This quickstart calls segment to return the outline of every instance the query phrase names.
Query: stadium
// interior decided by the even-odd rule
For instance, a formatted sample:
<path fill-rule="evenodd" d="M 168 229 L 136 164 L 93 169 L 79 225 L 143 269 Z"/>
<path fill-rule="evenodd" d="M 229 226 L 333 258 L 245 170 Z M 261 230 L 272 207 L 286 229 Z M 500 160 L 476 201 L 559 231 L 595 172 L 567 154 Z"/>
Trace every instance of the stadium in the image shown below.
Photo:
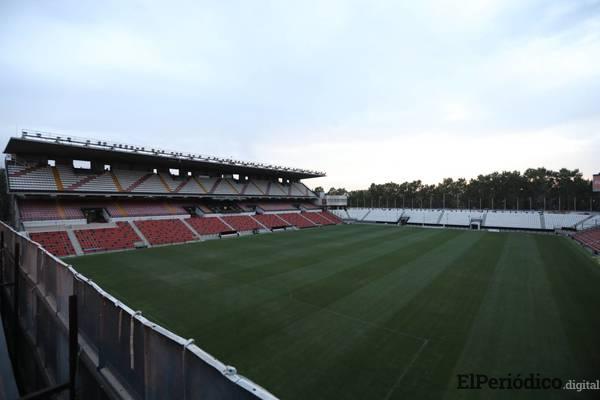
<path fill-rule="evenodd" d="M 310 180 L 326 176 L 324 172 L 34 131 L 24 131 L 10 138 L 5 148 L 9 219 L 1 227 L 1 303 L 6 345 L 11 360 L 2 377 L 14 375 L 20 391 L 34 398 L 131 399 L 338 399 L 537 398 L 594 398 L 594 391 L 564 391 L 571 380 L 595 382 L 600 366 L 599 320 L 600 292 L 600 214 L 589 187 L 589 209 L 564 211 L 533 207 L 482 207 L 481 201 L 450 207 L 448 203 L 401 204 L 405 199 L 377 200 L 316 192 Z M 482 380 L 483 390 L 468 390 L 474 379 Z"/>

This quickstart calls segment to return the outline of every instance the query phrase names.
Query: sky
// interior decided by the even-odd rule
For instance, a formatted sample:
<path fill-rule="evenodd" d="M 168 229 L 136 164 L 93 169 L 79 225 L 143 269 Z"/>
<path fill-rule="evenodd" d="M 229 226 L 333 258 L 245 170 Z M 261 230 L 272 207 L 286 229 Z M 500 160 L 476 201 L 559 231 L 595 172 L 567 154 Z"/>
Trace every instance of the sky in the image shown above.
<path fill-rule="evenodd" d="M 328 177 L 306 181 L 307 185 L 359 189 L 371 184 L 419 179 L 433 184 L 445 177 L 468 178 L 498 170 L 522 170 L 530 167 L 579 168 L 587 178 L 599 172 L 600 128 L 600 1 L 555 0 L 549 1 L 526 0 L 436 1 L 343 1 L 339 0 L 265 1 L 57 1 L 0 0 L 0 146 L 22 128 L 325 171 Z"/>

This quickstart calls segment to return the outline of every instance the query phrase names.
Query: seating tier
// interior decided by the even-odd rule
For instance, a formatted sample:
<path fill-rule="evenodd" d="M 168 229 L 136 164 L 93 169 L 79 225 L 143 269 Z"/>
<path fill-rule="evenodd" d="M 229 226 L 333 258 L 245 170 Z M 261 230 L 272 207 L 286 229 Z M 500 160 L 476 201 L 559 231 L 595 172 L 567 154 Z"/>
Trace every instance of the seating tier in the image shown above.
<path fill-rule="evenodd" d="M 66 231 L 53 231 L 51 232 L 36 232 L 30 233 L 30 238 L 34 241 L 38 243 L 48 251 L 56 256 L 61 257 L 71 255 L 75 255 L 75 251 Z"/>
<path fill-rule="evenodd" d="M 135 247 L 135 243 L 141 240 L 130 225 L 125 222 L 118 222 L 116 227 L 110 228 L 76 230 L 75 234 L 83 251 L 86 253 L 101 251 L 126 249 Z"/>
<path fill-rule="evenodd" d="M 222 218 L 225 222 L 231 226 L 237 231 L 243 232 L 244 231 L 250 231 L 263 228 L 258 222 L 248 215 L 239 215 L 235 216 L 223 216 Z"/>
<path fill-rule="evenodd" d="M 226 225 L 219 217 L 193 217 L 186 220 L 200 235 L 213 235 L 231 231 L 231 228 Z"/>
<path fill-rule="evenodd" d="M 334 222 L 330 220 L 323 216 L 322 212 L 305 212 L 301 214 L 301 215 L 312 221 L 314 223 L 320 225 L 331 225 L 335 224 Z"/>
<path fill-rule="evenodd" d="M 143 220 L 135 221 L 136 225 L 149 242 L 150 244 L 155 245 L 174 243 L 179 243 L 193 240 L 194 238 L 193 234 L 181 220 L 177 219 L 166 219 L 162 220 Z"/>
<path fill-rule="evenodd" d="M 271 229 L 276 228 L 291 226 L 291 224 L 281 218 L 276 214 L 259 214 L 254 216 L 260 223 L 267 227 Z"/>
<path fill-rule="evenodd" d="M 303 217 L 300 213 L 284 213 L 277 215 L 289 223 L 299 228 L 304 228 L 313 227 L 317 225 L 308 219 Z"/>

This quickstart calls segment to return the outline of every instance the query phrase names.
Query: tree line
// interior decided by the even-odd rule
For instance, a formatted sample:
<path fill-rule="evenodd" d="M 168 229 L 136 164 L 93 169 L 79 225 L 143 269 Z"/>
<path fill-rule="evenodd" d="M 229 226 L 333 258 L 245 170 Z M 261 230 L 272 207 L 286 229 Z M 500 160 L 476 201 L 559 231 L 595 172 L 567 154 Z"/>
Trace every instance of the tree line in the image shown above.
<path fill-rule="evenodd" d="M 592 181 L 584 178 L 578 169 L 570 170 L 565 168 L 555 171 L 544 168 L 530 168 L 523 172 L 517 171 L 494 172 L 486 175 L 479 175 L 471 180 L 446 178 L 437 184 L 424 184 L 421 180 L 399 183 L 392 182 L 381 184 L 372 183 L 368 189 L 348 191 L 344 188 L 330 188 L 327 194 L 348 195 L 348 205 L 356 207 L 411 208 L 455 208 L 525 210 L 600 211 L 600 193 L 592 193 Z M 317 187 L 314 191 L 324 191 L 322 187 Z"/>

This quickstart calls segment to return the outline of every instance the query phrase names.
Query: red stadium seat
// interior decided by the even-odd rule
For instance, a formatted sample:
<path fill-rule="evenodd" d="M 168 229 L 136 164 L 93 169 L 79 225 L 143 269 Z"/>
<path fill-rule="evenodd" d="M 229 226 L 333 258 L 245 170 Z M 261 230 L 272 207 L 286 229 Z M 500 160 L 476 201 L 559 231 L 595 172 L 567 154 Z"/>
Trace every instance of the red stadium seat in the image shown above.
<path fill-rule="evenodd" d="M 61 220 L 68 219 L 81 219 L 85 218 L 79 206 L 75 204 L 64 203 L 60 203 L 54 200 L 23 200 L 19 202 L 19 208 L 21 219 L 24 221 Z"/>
<path fill-rule="evenodd" d="M 600 228 L 594 228 L 578 232 L 572 236 L 573 238 L 582 244 L 590 248 L 596 252 L 600 252 Z"/>
<path fill-rule="evenodd" d="M 305 212 L 301 214 L 316 224 L 321 225 L 332 225 L 336 223 L 328 219 L 324 216 L 322 212 Z"/>
<path fill-rule="evenodd" d="M 334 214 L 328 211 L 325 211 L 321 213 L 324 217 L 330 220 L 336 224 L 340 224 L 344 221 Z"/>
<path fill-rule="evenodd" d="M 231 231 L 231 228 L 226 225 L 219 217 L 193 217 L 186 220 L 200 235 L 213 235 Z"/>
<path fill-rule="evenodd" d="M 179 243 L 193 240 L 194 238 L 193 234 L 185 224 L 178 219 L 167 219 L 163 220 L 147 220 L 135 221 L 136 225 L 149 242 L 150 244 L 154 245 L 174 243 Z"/>
<path fill-rule="evenodd" d="M 52 232 L 38 232 L 30 233 L 30 238 L 34 241 L 38 243 L 48 251 L 56 256 L 61 257 L 71 255 L 75 255 L 75 251 L 66 231 L 54 231 Z"/>
<path fill-rule="evenodd" d="M 184 215 L 188 213 L 181 207 L 167 202 L 135 201 L 121 201 L 117 202 L 112 202 L 106 205 L 106 209 L 112 217 L 143 216 L 177 215 Z"/>
<path fill-rule="evenodd" d="M 293 225 L 299 228 L 305 228 L 317 226 L 312 221 L 302 216 L 304 214 L 296 213 L 285 213 L 283 214 L 278 214 L 278 216 Z"/>
<path fill-rule="evenodd" d="M 263 228 L 259 223 L 250 216 L 246 215 L 237 215 L 235 216 L 225 216 L 221 217 L 225 222 L 231 226 L 237 231 L 241 232 L 246 231 L 250 231 Z"/>
<path fill-rule="evenodd" d="M 117 227 L 111 228 L 89 229 L 75 231 L 76 236 L 82 249 L 86 253 L 101 251 L 114 250 L 134 248 L 136 242 L 140 242 L 141 240 L 130 225 L 125 222 L 118 222 Z"/>
<path fill-rule="evenodd" d="M 270 229 L 291 226 L 291 223 L 281 218 L 276 214 L 259 214 L 252 217 L 257 220 L 263 225 Z"/>

